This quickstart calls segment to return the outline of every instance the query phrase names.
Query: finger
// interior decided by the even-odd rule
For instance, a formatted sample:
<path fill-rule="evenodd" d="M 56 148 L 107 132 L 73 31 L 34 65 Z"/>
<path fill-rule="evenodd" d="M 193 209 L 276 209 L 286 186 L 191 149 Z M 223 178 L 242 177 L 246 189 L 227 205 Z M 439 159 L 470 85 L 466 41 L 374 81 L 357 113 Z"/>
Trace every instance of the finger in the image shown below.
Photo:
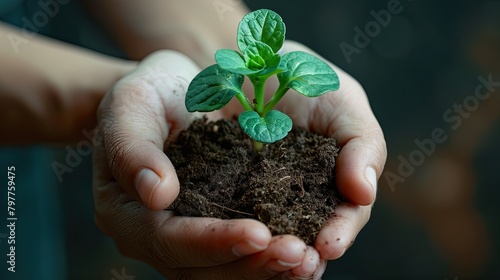
<path fill-rule="evenodd" d="M 317 280 L 322 279 L 322 277 L 327 267 L 327 261 L 325 260 L 320 260 L 318 266 L 316 270 L 311 276 L 307 276 L 303 277 L 304 276 L 298 276 L 293 274 L 289 274 L 285 273 L 285 274 L 281 279 L 285 278 L 283 279 L 298 280 Z"/>
<path fill-rule="evenodd" d="M 264 251 L 248 256 L 238 261 L 215 267 L 195 269 L 181 269 L 175 271 L 174 279 L 270 279 L 296 267 L 301 265 L 307 251 L 307 247 L 304 242 L 295 236 L 289 235 L 283 235 L 279 236 L 274 236 L 271 241 L 268 248 Z"/>
<path fill-rule="evenodd" d="M 313 247 L 309 246 L 301 264 L 301 265 L 291 270 L 284 275 L 284 279 L 296 280 L 305 279 L 318 279 L 322 276 L 321 268 L 322 262 L 326 262 L 320 260 L 319 254 Z"/>
<path fill-rule="evenodd" d="M 371 206 L 360 206 L 348 203 L 343 203 L 336 208 L 335 216 L 326 223 L 317 236 L 314 247 L 319 253 L 321 259 L 332 260 L 340 258 L 353 243 L 358 234 L 370 218 Z"/>
<path fill-rule="evenodd" d="M 334 65 L 330 64 L 337 72 L 340 82 L 340 87 L 338 91 L 325 94 L 311 101 L 300 95 L 289 95 L 284 97 L 289 99 L 288 104 L 300 104 L 300 108 L 293 108 L 294 112 L 302 112 L 301 116 L 308 115 L 308 119 L 297 117 L 296 124 L 303 126 L 327 136 L 336 138 L 341 148 L 336 165 L 336 183 L 341 194 L 350 202 L 361 205 L 370 205 L 374 200 L 376 195 L 377 181 L 382 172 L 387 157 L 386 145 L 382 131 L 372 111 L 366 95 L 363 89 L 356 80 Z M 294 42 L 288 41 L 283 47 L 286 52 L 298 50 L 314 53 L 304 46 Z"/>
<path fill-rule="evenodd" d="M 336 179 L 337 187 L 342 195 L 349 201 L 361 205 L 368 205 L 373 203 L 375 199 L 377 190 L 377 181 L 380 176 L 384 166 L 386 158 L 386 149 L 382 131 L 379 126 L 375 121 L 367 125 L 361 125 L 356 128 L 354 121 L 350 121 L 351 125 L 351 130 L 348 134 L 343 129 L 339 129 L 336 137 L 339 141 L 341 148 L 336 165 Z M 357 133 L 353 130 L 358 130 L 357 136 L 352 136 Z"/>
<path fill-rule="evenodd" d="M 141 256 L 151 260 L 158 267 L 163 269 L 170 274 L 171 270 L 182 268 L 190 271 L 202 267 L 210 267 L 233 262 L 246 256 L 266 250 L 271 240 L 271 235 L 265 227 L 261 227 L 256 220 L 221 220 L 210 218 L 195 218 L 177 217 L 170 214 L 164 218 L 170 219 L 152 238 L 156 237 L 157 241 L 143 245 L 147 246 L 151 249 L 142 252 Z M 139 252 L 136 246 L 131 248 L 129 244 L 122 242 L 117 244 L 123 254 L 132 257 L 137 257 Z M 177 231 L 172 236 L 163 229 L 167 227 Z M 142 238 L 148 238 L 147 232 Z"/>
<path fill-rule="evenodd" d="M 199 218 L 177 217 L 170 211 L 152 211 L 144 207 L 123 191 L 117 183 L 111 182 L 104 185 L 96 185 L 94 189 L 95 211 L 96 224 L 115 239 L 122 252 L 128 253 L 129 256 L 141 259 L 147 258 L 159 266 L 166 268 L 213 266 L 235 261 L 246 255 L 257 253 L 267 248 L 271 241 L 271 235 L 268 228 L 263 224 L 255 220 L 237 220 L 223 221 L 211 218 Z"/>
<path fill-rule="evenodd" d="M 350 202 L 361 205 L 369 205 L 375 200 L 377 188 L 377 181 L 384 167 L 387 155 L 386 146 L 382 130 L 371 110 L 370 106 L 363 89 L 355 80 L 339 69 L 338 73 L 342 82 L 338 93 L 321 96 L 316 104 L 315 111 L 320 112 L 325 116 L 314 116 L 308 121 L 312 130 L 320 131 L 328 136 L 336 138 L 341 149 L 336 164 L 336 181 L 338 190 Z"/>
<path fill-rule="evenodd" d="M 263 251 L 268 248 L 271 241 L 271 234 L 268 228 L 263 224 L 255 220 L 250 219 L 232 220 L 221 220 L 210 218 L 201 218 L 173 217 L 163 224 L 160 230 L 160 237 L 162 250 L 166 253 L 168 252 L 176 258 L 169 265 L 172 267 L 204 267 L 217 265 L 227 263 L 248 255 Z"/>
<path fill-rule="evenodd" d="M 179 183 L 173 166 L 163 151 L 163 142 L 168 136 L 169 129 L 167 123 L 161 121 L 163 113 L 161 107 L 148 103 L 160 101 L 141 88 L 131 88 L 126 92 L 121 92 L 118 98 L 112 95 L 108 95 L 104 102 L 100 108 L 98 129 L 103 138 L 103 144 L 107 153 L 106 159 L 109 164 L 112 175 L 128 193 L 139 199 L 148 207 L 159 210 L 165 208 L 174 200 L 178 193 Z M 124 91 L 123 85 L 120 90 Z"/>
<path fill-rule="evenodd" d="M 350 112 L 338 112 L 332 108 L 339 107 L 334 99 L 327 98 L 318 100 L 315 108 L 308 110 L 316 112 L 308 122 L 307 126 L 310 130 L 315 131 L 336 139 L 341 149 L 336 161 L 336 184 L 339 191 L 347 200 L 353 203 L 361 205 L 369 205 L 375 200 L 377 188 L 377 181 L 384 167 L 387 154 L 385 140 L 381 129 L 370 109 L 368 105 L 363 103 L 365 106 L 350 106 L 350 108 L 356 108 L 357 114 Z M 304 98 L 301 96 L 296 96 L 291 98 L 299 99 Z M 299 104 L 305 104 L 301 101 L 292 103 Z M 317 114 L 322 114 L 322 116 L 317 116 Z"/>
<path fill-rule="evenodd" d="M 301 264 L 307 252 L 307 245 L 302 240 L 295 236 L 291 235 L 283 235 L 279 236 L 275 236 L 271 242 L 269 249 L 259 254 L 254 255 L 242 260 L 240 265 L 244 268 L 255 270 L 255 274 L 260 276 L 261 278 L 266 279 L 283 272 L 295 268 Z"/>
<path fill-rule="evenodd" d="M 318 268 L 314 274 L 312 278 L 313 280 L 317 280 L 322 279 L 322 277 L 326 270 L 327 266 L 327 261 L 323 259 L 321 259 L 320 262 L 320 264 Z"/>
<path fill-rule="evenodd" d="M 166 208 L 178 195 L 179 183 L 173 166 L 163 151 L 164 142 L 172 132 L 184 128 L 192 117 L 182 105 L 186 82 L 178 77 L 182 75 L 186 76 L 193 75 L 196 71 L 196 66 L 186 58 L 174 53 L 168 52 L 154 55 L 140 64 L 139 68 L 117 84 L 111 92 L 107 94 L 100 106 L 98 116 L 99 123 L 98 128 L 103 140 L 103 144 L 107 152 L 107 157 L 112 175 L 128 193 L 143 202 L 149 208 L 157 210 Z M 165 104 L 165 94 L 171 104 Z M 192 68 L 191 73 L 184 68 Z M 183 66 L 175 68 L 176 64 Z"/>

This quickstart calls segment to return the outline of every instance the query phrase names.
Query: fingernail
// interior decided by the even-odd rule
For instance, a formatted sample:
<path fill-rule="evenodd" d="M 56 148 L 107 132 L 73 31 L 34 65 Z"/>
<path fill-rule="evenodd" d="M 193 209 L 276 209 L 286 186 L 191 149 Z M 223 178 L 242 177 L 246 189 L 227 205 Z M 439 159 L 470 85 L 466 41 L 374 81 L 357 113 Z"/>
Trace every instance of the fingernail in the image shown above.
<path fill-rule="evenodd" d="M 374 169 L 370 167 L 368 167 L 365 172 L 365 178 L 371 185 L 374 191 L 376 191 L 377 184 L 377 180 L 376 173 Z"/>
<path fill-rule="evenodd" d="M 138 174 L 135 181 L 135 187 L 141 199 L 146 205 L 150 205 L 152 195 L 154 191 L 159 184 L 161 180 L 159 176 L 153 171 L 144 167 Z"/>
<path fill-rule="evenodd" d="M 276 260 L 278 261 L 276 262 L 282 266 L 287 267 L 295 267 L 299 266 L 302 262 L 300 261 L 295 263 L 291 263 L 280 260 Z"/>
<path fill-rule="evenodd" d="M 235 255 L 239 257 L 245 256 L 259 252 L 264 250 L 268 247 L 259 245 L 249 240 L 243 240 L 245 241 L 240 241 L 240 242 L 233 245 L 232 250 Z"/>

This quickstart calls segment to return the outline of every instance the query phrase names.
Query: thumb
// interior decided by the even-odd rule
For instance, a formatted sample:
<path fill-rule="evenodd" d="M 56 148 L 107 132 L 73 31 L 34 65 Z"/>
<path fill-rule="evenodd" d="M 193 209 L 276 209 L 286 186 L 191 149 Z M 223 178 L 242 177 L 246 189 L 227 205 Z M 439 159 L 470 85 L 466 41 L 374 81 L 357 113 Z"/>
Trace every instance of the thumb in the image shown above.
<path fill-rule="evenodd" d="M 333 64 L 328 63 L 338 74 L 341 86 L 337 92 L 323 95 L 317 98 L 314 109 L 309 109 L 314 112 L 310 117 L 306 126 L 312 130 L 336 138 L 341 148 L 336 165 L 336 180 L 339 191 L 349 202 L 359 205 L 369 205 L 374 202 L 377 190 L 377 181 L 381 174 L 384 167 L 387 155 L 387 148 L 382 130 L 371 109 L 368 99 L 362 86 L 353 78 Z M 300 50 L 316 54 L 306 47 L 292 41 L 286 41 L 283 47 L 285 52 Z M 296 101 L 295 104 L 301 104 L 302 109 L 306 108 L 301 101 Z M 295 95 L 303 100 L 301 95 Z"/>
<path fill-rule="evenodd" d="M 102 138 L 111 175 L 125 191 L 148 207 L 154 210 L 160 210 L 169 206 L 177 197 L 179 190 L 179 182 L 174 167 L 163 151 L 164 143 L 171 133 L 187 126 L 192 118 L 184 107 L 183 99 L 187 85 L 187 80 L 191 78 L 192 73 L 196 73 L 196 66 L 187 58 L 177 53 L 164 51 L 152 55 L 142 62 L 136 70 L 118 82 L 102 101 L 98 111 L 98 128 Z M 179 79 L 180 75 L 187 78 Z"/>
<path fill-rule="evenodd" d="M 99 123 L 98 128 L 103 140 L 107 161 L 111 174 L 111 180 L 116 180 L 125 191 L 142 202 L 146 206 L 152 209 L 159 210 L 164 208 L 171 204 L 178 194 L 179 184 L 174 168 L 168 158 L 163 152 L 163 144 L 168 135 L 168 124 L 158 117 L 162 115 L 162 107 L 150 104 L 156 99 L 154 95 L 149 94 L 139 87 L 126 90 L 122 86 L 119 90 L 115 87 L 113 91 L 109 93 L 101 105 L 98 114 Z"/>
<path fill-rule="evenodd" d="M 338 125 L 339 130 L 335 134 L 342 148 L 337 159 L 337 186 L 344 197 L 345 197 L 351 202 L 360 205 L 369 205 L 374 202 L 377 190 L 377 182 L 382 172 L 385 162 L 387 153 L 386 146 L 382 130 L 367 106 L 364 114 L 360 114 L 362 118 L 358 119 L 351 117 L 347 117 L 340 121 Z"/>

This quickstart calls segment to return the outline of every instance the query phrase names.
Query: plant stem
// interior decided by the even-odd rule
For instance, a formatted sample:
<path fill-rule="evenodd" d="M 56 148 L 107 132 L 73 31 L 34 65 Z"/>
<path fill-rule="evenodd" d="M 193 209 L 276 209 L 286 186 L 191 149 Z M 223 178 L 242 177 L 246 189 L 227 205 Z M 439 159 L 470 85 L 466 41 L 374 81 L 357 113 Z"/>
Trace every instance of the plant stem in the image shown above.
<path fill-rule="evenodd" d="M 265 115 L 275 107 L 275 106 L 281 99 L 289 89 L 289 88 L 280 84 L 274 95 L 272 97 L 268 102 L 265 107 L 262 113 L 264 115 Z"/>
<path fill-rule="evenodd" d="M 263 143 L 261 142 L 255 141 L 254 139 L 253 144 L 254 149 L 256 152 L 260 152 L 261 151 L 263 147 Z"/>
<path fill-rule="evenodd" d="M 250 111 L 250 110 L 254 110 L 252 106 L 248 100 L 247 96 L 242 92 L 239 92 L 236 96 L 236 97 L 240 103 L 241 103 L 245 110 Z"/>
<path fill-rule="evenodd" d="M 261 117 L 266 116 L 263 114 L 264 108 L 264 95 L 265 83 L 267 79 L 267 77 L 252 77 L 250 79 L 254 87 L 256 105 L 255 103 L 255 110 Z"/>

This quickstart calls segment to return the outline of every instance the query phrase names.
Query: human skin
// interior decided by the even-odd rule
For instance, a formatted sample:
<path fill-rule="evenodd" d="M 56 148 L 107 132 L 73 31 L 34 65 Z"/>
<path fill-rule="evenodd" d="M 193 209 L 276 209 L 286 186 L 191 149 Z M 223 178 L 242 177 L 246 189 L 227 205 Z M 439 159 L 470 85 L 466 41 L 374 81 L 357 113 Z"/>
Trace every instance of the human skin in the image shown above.
<path fill-rule="evenodd" d="M 209 279 L 245 279 L 267 279 L 280 276 L 283 271 L 289 276 L 320 277 L 326 266 L 326 261 L 338 258 L 345 252 L 368 219 L 376 191 L 376 181 L 385 163 L 385 144 L 381 130 L 371 111 L 364 91 L 355 80 L 339 70 L 343 87 L 332 100 L 318 99 L 324 101 L 299 108 L 292 106 L 296 98 L 292 92 L 285 97 L 282 109 L 292 116 L 296 124 L 337 138 L 344 147 L 338 159 L 338 183 L 340 190 L 349 202 L 339 206 L 336 218 L 330 221 L 320 233 L 314 247 L 307 247 L 294 236 L 272 237 L 263 225 L 254 221 L 218 221 L 175 217 L 165 211 L 159 211 L 170 204 L 177 194 L 178 184 L 174 169 L 165 158 L 161 147 L 163 138 L 173 135 L 187 124 L 180 125 L 165 115 L 163 131 L 169 132 L 153 136 L 155 141 L 148 144 L 141 140 L 147 133 L 128 135 L 129 124 L 141 124 L 140 132 L 150 124 L 150 112 L 146 110 L 136 118 L 135 111 L 153 101 L 155 92 L 144 91 L 144 76 L 136 71 L 113 85 L 121 77 L 135 68 L 136 63 L 108 57 L 48 39 L 37 35 L 16 55 L 6 41 L 0 42 L 1 65 L 0 98 L 12 107 L 5 106 L 3 112 L 24 112 L 1 122 L 3 143 L 73 142 L 83 137 L 81 131 L 96 124 L 95 111 L 103 95 L 111 88 L 99 111 L 101 136 L 117 140 L 96 148 L 96 161 L 94 169 L 103 175 L 95 177 L 94 187 L 96 210 L 96 222 L 103 231 L 112 236 L 125 254 L 146 261 L 165 274 L 191 275 L 195 273 Z M 157 71 L 159 76 L 166 71 L 175 77 L 192 78 L 199 69 L 213 63 L 213 53 L 220 48 L 236 48 L 235 40 L 237 23 L 247 11 L 244 5 L 237 4 L 220 19 L 211 1 L 151 1 L 146 5 L 137 1 L 104 0 L 99 2 L 85 1 L 89 11 L 116 40 L 132 59 L 141 59 L 158 49 L 172 49 L 182 52 L 191 59 L 182 58 L 180 64 L 169 64 Z M 119 96 L 117 104 L 105 104 L 117 94 L 117 88 L 132 77 L 137 77 L 136 81 L 144 95 L 119 118 L 111 118 L 124 109 L 118 105 L 128 104 L 127 93 Z M 103 120 L 121 122 L 124 117 L 126 121 L 121 130 L 107 131 L 102 129 Z M 211 118 L 230 116 L 241 109 L 233 104 Z M 243 229 L 247 234 L 238 254 L 233 256 L 234 244 L 219 243 L 241 241 Z M 133 233 L 130 221 L 137 221 L 137 214 L 143 226 L 138 234 Z M 160 177 L 148 183 L 148 173 L 141 172 L 145 166 Z M 205 228 L 212 226 L 220 233 L 215 236 L 201 235 Z M 0 31 L 3 35 L 18 31 L 2 24 Z M 183 230 L 167 231 L 161 219 L 176 226 L 167 228 Z M 297 44 L 287 43 L 290 48 L 305 48 Z M 178 242 L 164 242 L 165 235 Z M 191 69 L 184 75 L 180 75 L 180 69 Z M 223 232 L 228 225 L 236 231 Z M 169 255 L 165 254 L 168 250 L 179 253 Z M 176 79 L 162 78 L 175 83 Z M 20 109 L 9 111 L 15 105 Z M 204 267 L 197 271 L 193 266 Z M 329 118 L 318 118 L 326 114 Z"/>
<path fill-rule="evenodd" d="M 337 182 L 340 192 L 350 201 L 338 206 L 336 215 L 322 228 L 313 247 L 308 247 L 298 238 L 288 235 L 271 237 L 269 230 L 259 222 L 251 220 L 239 220 L 223 221 L 217 219 L 178 217 L 171 212 L 163 210 L 176 198 L 179 190 L 179 183 L 173 166 L 163 151 L 166 139 L 172 139 L 194 119 L 196 115 L 188 113 L 184 106 L 184 96 L 189 82 L 199 70 L 194 64 L 188 68 L 189 60 L 176 52 L 157 52 L 143 61 L 138 69 L 120 81 L 104 99 L 99 110 L 98 119 L 98 129 L 99 148 L 95 149 L 95 173 L 94 192 L 97 224 L 117 241 L 118 246 L 124 254 L 148 262 L 166 276 L 175 279 L 279 279 L 284 275 L 290 279 L 319 279 L 326 268 L 326 261 L 340 258 L 350 246 L 369 218 L 376 191 L 376 176 L 380 175 L 385 159 L 385 144 L 382 132 L 372 113 L 363 89 L 355 80 L 336 67 L 342 85 L 338 92 L 328 93 L 318 99 L 307 99 L 293 92 L 287 93 L 279 108 L 291 116 L 295 124 L 337 139 L 343 147 L 338 158 L 337 173 Z M 208 115 L 210 119 L 227 118 L 242 111 L 238 103 L 233 103 L 224 109 Z M 297 50 L 312 51 L 299 44 L 287 41 L 283 52 Z M 243 242 L 244 254 L 234 252 Z M 151 209 L 140 206 L 141 202 Z"/>
<path fill-rule="evenodd" d="M 67 44 L 39 35 L 32 37 L 28 41 L 17 46 L 13 46 L 8 38 L 24 38 L 22 30 L 0 22 L 0 95 L 0 111 L 3 115 L 0 119 L 0 143 L 4 144 L 61 143 L 75 142 L 84 138 L 81 130 L 95 128 L 96 120 L 95 113 L 100 101 L 111 85 L 124 75 L 134 69 L 137 63 L 110 57 Z"/>

